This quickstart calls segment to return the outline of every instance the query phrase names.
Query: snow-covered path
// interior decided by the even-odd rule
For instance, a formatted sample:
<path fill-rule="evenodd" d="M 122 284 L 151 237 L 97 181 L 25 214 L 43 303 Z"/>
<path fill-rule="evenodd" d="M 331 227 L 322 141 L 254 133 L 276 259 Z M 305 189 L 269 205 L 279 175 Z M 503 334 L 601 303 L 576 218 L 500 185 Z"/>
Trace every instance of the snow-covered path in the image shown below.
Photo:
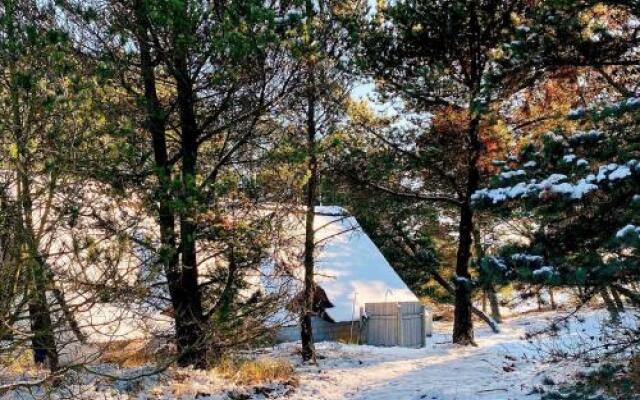
<path fill-rule="evenodd" d="M 434 399 L 440 400 L 495 399 L 536 399 L 541 397 L 533 391 L 541 387 L 544 376 L 560 382 L 579 366 L 574 362 L 564 361 L 552 364 L 544 361 L 536 347 L 523 338 L 526 332 L 546 325 L 548 319 L 558 314 L 535 314 L 514 319 L 503 323 L 501 334 L 494 334 L 482 326 L 476 331 L 478 347 L 461 347 L 452 345 L 450 339 L 451 326 L 436 323 L 434 336 L 428 339 L 427 347 L 423 349 L 385 348 L 324 343 L 318 345 L 318 352 L 325 358 L 320 360 L 318 367 L 299 366 L 300 386 L 290 398 L 327 400 L 352 399 L 368 400 L 387 399 L 401 400 Z M 562 340 L 597 334 L 598 326 L 607 316 L 600 312 L 591 312 L 584 323 L 579 323 L 571 330 L 576 333 L 562 332 Z"/>
<path fill-rule="evenodd" d="M 542 382 L 561 383 L 586 367 L 574 361 L 548 362 L 548 357 L 540 352 L 539 348 L 562 348 L 564 352 L 578 349 L 581 342 L 597 343 L 602 335 L 600 329 L 608 318 L 607 312 L 601 311 L 586 311 L 580 319 L 560 328 L 554 338 L 542 337 L 531 343 L 524 338 L 526 333 L 548 327 L 551 319 L 559 317 L 560 313 L 532 314 L 513 318 L 503 323 L 501 334 L 494 334 L 482 326 L 476 329 L 477 347 L 462 347 L 451 345 L 451 324 L 434 323 L 434 336 L 427 339 L 427 346 L 422 349 L 386 348 L 328 343 L 317 344 L 317 350 L 321 358 L 318 366 L 300 365 L 299 344 L 289 343 L 248 353 L 259 358 L 286 358 L 296 367 L 299 383 L 296 387 L 280 382 L 267 383 L 262 389 L 252 386 L 239 386 L 222 377 L 216 371 L 196 371 L 189 369 L 172 368 L 165 374 L 145 378 L 138 382 L 115 382 L 94 375 L 80 374 L 66 387 L 73 395 L 62 398 L 122 400 L 219 400 L 242 399 L 262 400 L 279 398 L 295 400 L 465 400 L 483 399 L 504 400 L 510 399 L 535 400 L 540 398 L 539 389 L 553 389 Z M 23 400 L 37 398 L 22 390 L 0 395 L 1 400 Z M 106 370 L 121 375 L 139 374 L 140 370 L 112 370 L 110 366 L 102 365 Z M 623 319 L 637 327 L 637 319 L 630 312 Z"/>

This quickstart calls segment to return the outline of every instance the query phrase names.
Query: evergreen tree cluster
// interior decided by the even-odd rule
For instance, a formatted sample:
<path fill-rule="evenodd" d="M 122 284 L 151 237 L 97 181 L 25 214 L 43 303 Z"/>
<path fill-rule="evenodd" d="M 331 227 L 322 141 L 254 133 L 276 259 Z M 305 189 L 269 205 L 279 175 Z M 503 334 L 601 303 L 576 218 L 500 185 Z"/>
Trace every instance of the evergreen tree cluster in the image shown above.
<path fill-rule="evenodd" d="M 66 348 L 86 341 L 83 323 L 93 306 L 107 304 L 139 316 L 163 314 L 171 327 L 152 333 L 169 340 L 176 351 L 169 363 L 206 369 L 232 351 L 267 342 L 274 335 L 273 319 L 296 298 L 305 361 L 316 361 L 312 322 L 322 290 L 316 286 L 315 206 L 330 203 L 349 209 L 415 293 L 454 306 L 453 342 L 474 345 L 474 315 L 499 331 L 501 289 L 525 285 L 578 292 L 581 305 L 600 297 L 614 315 L 627 305 L 640 306 L 640 104 L 639 71 L 640 5 L 636 1 L 492 0 L 403 0 L 378 2 L 337 0 L 5 0 L 0 7 L 0 353 L 30 348 L 34 361 L 56 372 L 64 369 L 59 358 Z M 304 226 L 304 249 L 280 257 L 291 245 L 292 215 Z M 516 241 L 492 238 L 507 224 L 526 225 Z M 474 305 L 481 296 L 491 303 L 490 314 Z M 365 86 L 371 99 L 357 99 L 354 93 Z M 257 281 L 269 290 L 249 291 Z"/>

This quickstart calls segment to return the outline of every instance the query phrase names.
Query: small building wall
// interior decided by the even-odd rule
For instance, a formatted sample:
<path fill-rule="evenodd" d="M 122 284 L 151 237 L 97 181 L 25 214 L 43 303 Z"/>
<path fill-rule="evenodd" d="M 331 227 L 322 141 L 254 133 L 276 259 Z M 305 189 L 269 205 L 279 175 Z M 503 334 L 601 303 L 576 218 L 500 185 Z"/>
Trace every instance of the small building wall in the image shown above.
<path fill-rule="evenodd" d="M 417 302 L 399 302 L 397 303 L 367 303 L 364 310 L 366 317 L 363 327 L 362 334 L 364 342 L 370 345 L 379 346 L 398 346 L 416 348 L 425 347 L 426 335 L 431 333 L 430 325 L 427 321 L 428 316 L 426 314 L 424 305 Z"/>
<path fill-rule="evenodd" d="M 426 311 L 425 306 L 418 302 L 387 302 L 385 303 L 366 303 L 364 311 L 367 317 L 362 321 L 352 321 L 333 323 L 316 317 L 312 317 L 312 327 L 315 342 L 334 341 L 369 344 L 375 346 L 397 346 L 413 348 L 425 347 L 426 336 L 430 336 L 432 328 L 431 317 Z M 299 324 L 281 327 L 276 334 L 277 343 L 301 341 Z"/>
<path fill-rule="evenodd" d="M 315 342 L 330 341 L 353 342 L 358 342 L 360 335 L 360 325 L 359 321 L 352 321 L 332 323 L 316 317 L 312 317 L 312 327 Z M 276 340 L 278 343 L 287 342 L 293 342 L 301 340 L 300 333 L 300 325 L 281 326 L 276 335 Z"/>

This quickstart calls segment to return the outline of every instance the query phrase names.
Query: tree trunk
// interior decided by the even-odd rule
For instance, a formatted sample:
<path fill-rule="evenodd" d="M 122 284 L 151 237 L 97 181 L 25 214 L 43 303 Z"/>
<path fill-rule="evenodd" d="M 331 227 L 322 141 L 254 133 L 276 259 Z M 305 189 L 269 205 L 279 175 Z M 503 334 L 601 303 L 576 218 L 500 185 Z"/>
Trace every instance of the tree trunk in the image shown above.
<path fill-rule="evenodd" d="M 180 196 L 184 207 L 179 216 L 180 222 L 180 251 L 182 259 L 182 264 L 179 309 L 175 312 L 181 320 L 180 330 L 178 334 L 178 340 L 180 351 L 179 365 L 193 365 L 199 368 L 206 368 L 208 363 L 207 346 L 204 333 L 204 319 L 200 287 L 198 283 L 198 270 L 196 248 L 197 227 L 196 223 L 197 215 L 197 189 L 196 185 L 197 161 L 197 145 L 198 131 L 195 114 L 193 87 L 189 73 L 186 54 L 178 53 L 174 61 L 174 66 L 176 73 L 178 104 L 180 118 L 181 138 L 182 181 Z"/>
<path fill-rule="evenodd" d="M 56 371 L 59 367 L 59 360 L 52 321 L 47 296 L 47 291 L 50 285 L 48 272 L 45 264 L 38 256 L 38 244 L 34 235 L 33 222 L 33 206 L 29 173 L 31 172 L 27 133 L 23 127 L 22 114 L 20 104 L 20 90 L 17 85 L 15 57 L 10 64 L 9 70 L 11 118 L 11 126 L 17 150 L 16 164 L 17 190 L 17 203 L 20 210 L 18 214 L 18 246 L 20 250 L 20 262 L 24 263 L 27 268 L 30 286 L 26 294 L 27 298 L 32 340 L 32 346 L 35 363 L 42 365 L 46 364 L 51 371 Z M 3 19 L 7 29 L 6 42 L 10 50 L 13 50 L 12 58 L 16 55 L 18 43 L 15 36 L 14 13 L 13 1 L 5 2 L 5 14 Z"/>
<path fill-rule="evenodd" d="M 73 312 L 69 307 L 67 303 L 64 295 L 61 290 L 56 287 L 54 287 L 52 291 L 55 298 L 69 327 L 80 343 L 85 344 L 87 340 L 86 335 L 82 332 Z"/>
<path fill-rule="evenodd" d="M 482 310 L 485 314 L 487 311 L 487 292 L 485 291 L 483 291 L 482 296 Z"/>
<path fill-rule="evenodd" d="M 23 162 L 18 173 L 20 182 L 18 191 L 19 201 L 21 206 L 20 219 L 21 237 L 19 241 L 24 252 L 22 259 L 29 271 L 29 277 L 28 306 L 34 362 L 39 365 L 45 365 L 52 371 L 57 371 L 59 367 L 59 358 L 51 313 L 47 296 L 47 291 L 51 288 L 52 284 L 47 265 L 40 255 L 34 232 L 32 219 L 33 211 L 30 189 L 30 180 L 26 174 L 27 170 Z M 18 144 L 21 160 L 26 152 L 26 147 Z"/>
<path fill-rule="evenodd" d="M 301 329 L 302 352 L 301 353 L 303 361 L 315 361 L 315 349 L 312 326 L 313 304 L 315 290 L 314 273 L 314 251 L 315 247 L 314 232 L 315 208 L 313 203 L 309 201 L 313 184 L 309 181 L 307 192 L 307 204 L 305 227 L 304 271 L 304 277 L 303 300 L 300 325 Z"/>
<path fill-rule="evenodd" d="M 557 305 L 555 301 L 554 292 L 552 287 L 550 287 L 548 288 L 550 300 L 552 310 L 556 310 L 557 309 Z"/>
<path fill-rule="evenodd" d="M 471 316 L 471 276 L 469 272 L 468 265 L 470 258 L 472 219 L 473 213 L 469 205 L 465 204 L 462 208 L 459 231 L 459 243 L 456 269 L 455 302 L 453 338 L 453 343 L 465 345 L 474 344 L 473 322 Z"/>
<path fill-rule="evenodd" d="M 501 323 L 502 321 L 497 294 L 493 285 L 491 282 L 486 282 L 483 292 L 483 312 L 486 312 L 486 301 L 489 300 L 491 311 L 491 316 L 496 323 Z M 480 265 L 481 260 L 485 254 L 481 241 L 481 237 L 479 229 L 474 225 L 473 238 L 475 245 L 477 263 L 475 264 Z"/>
<path fill-rule="evenodd" d="M 471 305 L 471 311 L 478 317 L 488 324 L 494 333 L 498 333 L 500 332 L 497 324 L 482 311 Z M 445 279 L 436 271 L 430 271 L 430 273 L 436 282 L 442 286 L 446 291 L 452 295 L 455 295 L 455 288 Z M 405 242 L 399 242 L 398 245 L 402 247 L 405 252 L 414 257 L 416 257 L 419 262 L 423 262 L 423 260 L 416 254 L 415 247 Z"/>
<path fill-rule="evenodd" d="M 145 99 L 146 123 L 152 139 L 156 176 L 158 180 L 157 200 L 159 207 L 158 221 L 160 229 L 161 246 L 158 258 L 165 272 L 173 310 L 178 352 L 178 364 L 182 366 L 192 365 L 203 368 L 207 365 L 202 328 L 203 316 L 200 291 L 197 282 L 197 271 L 195 249 L 195 222 L 193 204 L 187 207 L 188 211 L 180 217 L 180 223 L 182 242 L 178 249 L 176 234 L 176 213 L 171 204 L 175 197 L 171 189 L 172 177 L 166 142 L 166 116 L 157 94 L 156 76 L 151 53 L 152 45 L 149 33 L 148 11 L 144 0 L 137 0 L 135 9 L 137 33 L 139 44 L 141 61 L 140 70 Z M 187 198 L 195 181 L 195 166 L 197 154 L 195 116 L 193 112 L 193 97 L 186 67 L 186 58 L 182 56 L 175 60 L 181 74 L 177 75 L 182 140 L 183 184 L 181 197 Z M 179 264 L 179 254 L 182 253 L 182 270 Z"/>
<path fill-rule="evenodd" d="M 474 228 L 473 221 L 474 212 L 471 206 L 471 197 L 478 189 L 480 181 L 480 174 L 477 165 L 482 147 L 479 137 L 479 130 L 480 116 L 474 115 L 470 122 L 468 133 L 469 150 L 470 154 L 468 162 L 467 183 L 464 202 L 460 209 L 459 238 L 459 244 L 457 252 L 456 271 L 456 287 L 454 321 L 453 336 L 453 343 L 467 345 L 475 344 L 474 340 L 473 323 L 471 316 L 471 276 L 469 272 L 469 263 L 471 256 L 472 237 Z"/>
<path fill-rule="evenodd" d="M 598 290 L 603 300 L 610 315 L 611 321 L 618 322 L 620 318 L 619 317 L 618 309 L 615 304 L 605 287 Z"/>
<path fill-rule="evenodd" d="M 613 286 L 610 286 L 609 289 L 611 292 L 614 301 L 616 305 L 616 306 L 620 312 L 624 312 L 625 310 L 624 302 L 622 300 L 619 293 L 618 292 Z"/>
<path fill-rule="evenodd" d="M 494 333 L 499 333 L 500 331 L 498 326 L 494 320 L 488 316 L 483 312 L 475 307 L 476 306 L 471 305 L 471 312 L 486 323 L 491 328 Z M 455 294 L 455 288 L 445 279 L 441 275 L 436 272 L 431 272 L 431 274 L 438 283 L 448 292 L 453 295 Z"/>
<path fill-rule="evenodd" d="M 34 362 L 39 365 L 46 365 L 51 371 L 55 371 L 59 369 L 59 359 L 48 301 L 46 294 L 47 290 L 46 273 L 41 266 L 39 262 L 33 261 L 32 273 L 33 291 L 29 296 L 29 301 L 28 305 L 32 338 L 32 344 L 34 356 Z"/>
<path fill-rule="evenodd" d="M 306 118 L 307 142 L 307 151 L 309 179 L 306 186 L 306 196 L 305 203 L 306 209 L 305 230 L 304 265 L 304 285 L 303 300 L 300 325 L 301 329 L 302 350 L 301 354 L 303 361 L 311 361 L 316 362 L 316 358 L 312 324 L 313 306 L 315 290 L 314 271 L 315 231 L 314 232 L 315 208 L 317 199 L 318 181 L 318 162 L 316 152 L 316 84 L 315 67 L 308 61 L 307 66 L 307 114 Z M 306 1 L 306 7 L 308 22 L 311 26 L 313 7 L 312 2 Z"/>
<path fill-rule="evenodd" d="M 16 320 L 15 315 L 21 312 L 15 308 L 16 301 L 19 295 L 18 282 L 20 279 L 19 267 L 15 261 L 20 259 L 20 252 L 18 240 L 18 236 L 14 227 L 19 226 L 18 219 L 15 215 L 15 210 L 8 198 L 5 188 L 0 189 L 0 213 L 3 217 L 0 227 L 0 262 L 2 266 L 0 270 L 0 291 L 3 295 L 0 299 L 0 341 L 6 340 L 13 341 L 13 326 Z"/>
<path fill-rule="evenodd" d="M 487 294 L 489 299 L 491 311 L 491 316 L 497 323 L 501 323 L 502 319 L 500 311 L 499 302 L 496 291 L 492 285 L 487 289 Z"/>
<path fill-rule="evenodd" d="M 236 283 L 238 267 L 235 256 L 235 249 L 231 249 L 227 275 L 224 287 L 217 303 L 215 307 L 216 323 L 223 324 L 229 320 L 231 309 L 236 291 Z"/>
<path fill-rule="evenodd" d="M 540 293 L 541 288 L 536 292 L 537 306 L 539 312 L 542 311 L 543 302 L 542 297 Z"/>

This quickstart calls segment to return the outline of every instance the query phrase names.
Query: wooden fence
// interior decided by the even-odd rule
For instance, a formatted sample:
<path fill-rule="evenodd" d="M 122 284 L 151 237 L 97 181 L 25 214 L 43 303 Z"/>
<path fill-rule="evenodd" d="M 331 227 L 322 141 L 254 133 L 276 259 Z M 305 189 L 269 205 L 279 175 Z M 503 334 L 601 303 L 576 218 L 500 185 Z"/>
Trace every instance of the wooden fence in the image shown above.
<path fill-rule="evenodd" d="M 397 346 L 417 348 L 425 346 L 426 335 L 430 332 L 430 323 L 426 319 L 425 306 L 417 302 L 400 302 L 398 303 L 367 303 L 361 313 L 363 317 L 361 335 L 363 342 L 370 345 L 379 346 Z"/>

